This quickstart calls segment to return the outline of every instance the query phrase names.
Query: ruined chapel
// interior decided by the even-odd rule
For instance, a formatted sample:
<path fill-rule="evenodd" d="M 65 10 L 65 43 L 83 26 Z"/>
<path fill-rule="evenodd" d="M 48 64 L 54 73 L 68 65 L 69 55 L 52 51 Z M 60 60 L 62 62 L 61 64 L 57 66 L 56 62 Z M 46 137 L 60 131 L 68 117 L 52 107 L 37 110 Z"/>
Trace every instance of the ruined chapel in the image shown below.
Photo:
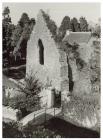
<path fill-rule="evenodd" d="M 29 39 L 27 47 L 27 56 L 26 73 L 28 74 L 32 73 L 36 74 L 39 79 L 42 83 L 44 87 L 48 85 L 64 94 L 65 93 L 67 93 L 66 97 L 71 95 L 75 96 L 70 99 L 72 103 L 65 101 L 68 105 L 67 106 L 69 107 L 64 107 L 64 117 L 67 121 L 68 119 L 67 115 L 68 116 L 72 118 L 69 119 L 73 119 L 73 122 L 76 122 L 81 125 L 88 127 L 94 127 L 95 125 L 98 121 L 98 115 L 97 111 L 93 105 L 89 105 L 88 100 L 89 102 L 88 97 L 92 103 L 91 98 L 92 98 L 100 93 L 100 89 L 99 80 L 96 80 L 93 84 L 91 81 L 91 77 L 92 79 L 93 75 L 99 77 L 97 73 L 96 74 L 95 69 L 91 69 L 91 67 L 95 67 L 96 66 L 100 68 L 99 63 L 99 53 L 98 53 L 100 45 L 100 41 L 96 40 L 92 37 L 90 32 L 75 32 L 67 31 L 66 35 L 65 36 L 61 42 L 56 42 L 50 30 L 47 25 L 48 24 L 44 16 L 44 11 L 40 10 L 37 16 L 37 19 L 36 24 Z M 74 44 L 77 44 L 78 48 L 66 53 L 64 44 L 67 43 L 71 46 L 71 49 Z M 77 116 L 78 120 L 72 115 L 70 115 L 74 113 Z M 78 56 L 74 56 L 74 53 L 80 55 Z M 90 109 L 91 107 L 92 109 L 92 116 L 90 111 Z M 95 63 L 95 60 L 98 61 L 98 63 Z M 80 106 L 83 110 L 81 112 Z M 88 108 L 89 109 L 84 109 L 84 108 Z M 85 101 L 86 103 L 83 102 Z"/>

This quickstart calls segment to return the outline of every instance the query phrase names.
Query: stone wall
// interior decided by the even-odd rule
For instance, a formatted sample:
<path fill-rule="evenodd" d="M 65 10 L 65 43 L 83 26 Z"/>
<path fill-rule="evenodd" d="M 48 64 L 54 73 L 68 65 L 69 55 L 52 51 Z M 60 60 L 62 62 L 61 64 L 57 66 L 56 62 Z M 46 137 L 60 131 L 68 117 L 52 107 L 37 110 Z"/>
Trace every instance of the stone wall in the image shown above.
<path fill-rule="evenodd" d="M 92 78 L 97 79 L 98 84 L 100 87 L 100 78 L 97 77 L 99 77 L 100 65 L 98 67 L 98 62 L 100 61 L 99 56 L 100 58 L 100 42 L 93 38 L 92 37 L 88 43 L 89 44 L 83 43 L 80 44 L 78 50 L 80 56 L 79 56 L 82 61 L 84 64 L 82 68 L 78 68 L 78 66 L 76 62 L 76 58 L 69 60 L 69 64 L 68 62 L 66 53 L 63 50 L 59 48 L 58 44 L 56 44 L 49 29 L 48 28 L 42 14 L 41 10 L 38 15 L 36 24 L 33 30 L 29 42 L 28 40 L 27 51 L 27 58 L 26 73 L 29 74 L 33 73 L 34 75 L 36 72 L 36 75 L 42 83 L 44 87 L 47 85 L 60 91 L 62 91 L 62 102 L 64 119 L 68 121 L 70 121 L 78 125 L 90 128 L 97 127 L 100 121 L 100 100 L 99 95 L 100 89 L 96 92 L 93 91 L 93 87 Z M 39 64 L 39 53 L 38 40 L 41 39 L 44 47 L 44 65 Z M 72 72 L 72 77 L 74 84 L 73 89 L 71 93 L 69 91 L 69 77 L 68 79 L 69 71 L 68 64 L 70 65 Z M 94 70 L 92 67 L 91 69 L 93 63 L 94 65 Z M 65 98 L 63 97 L 65 92 Z M 91 75 L 94 73 L 94 76 Z M 96 82 L 93 83 L 96 85 Z M 95 58 L 97 59 L 92 59 Z"/>
<path fill-rule="evenodd" d="M 62 102 L 63 110 L 63 117 L 64 119 L 80 126 L 86 127 L 97 130 L 100 126 L 100 41 L 96 40 L 95 38 L 91 38 L 90 42 L 87 44 L 81 44 L 80 48 L 78 50 L 80 57 L 84 62 L 85 64 L 82 69 L 78 69 L 75 59 L 69 60 L 69 63 L 72 70 L 73 78 L 74 85 L 72 93 L 71 92 L 70 96 L 65 96 L 65 99 L 64 97 Z"/>
<path fill-rule="evenodd" d="M 61 83 L 65 83 L 63 82 L 60 81 L 62 81 L 68 80 L 67 76 L 67 64 L 65 64 L 65 53 L 60 51 L 58 44 L 56 44 L 53 38 L 51 33 L 48 28 L 44 19 L 42 15 L 42 14 L 41 10 L 38 15 L 36 24 L 33 30 L 29 42 L 28 40 L 27 51 L 27 58 L 26 73 L 30 74 L 31 73 L 36 73 L 36 75 L 39 79 L 42 82 L 43 86 L 50 84 L 50 86 L 59 90 L 61 90 Z M 39 62 L 39 53 L 38 40 L 41 39 L 44 47 L 44 65 L 41 65 Z M 62 61 L 61 59 L 63 58 L 63 62 L 60 61 Z M 66 66 L 65 69 L 64 71 L 64 66 Z M 68 83 L 68 81 L 66 83 L 67 85 Z M 63 75 L 64 74 L 66 75 Z"/>
<path fill-rule="evenodd" d="M 11 107 L 7 106 L 3 106 L 3 118 L 12 120 L 17 121 L 19 120 L 18 115 L 19 112 L 19 116 L 23 117 L 22 116 L 22 114 L 20 110 L 16 109 L 12 109 Z"/>

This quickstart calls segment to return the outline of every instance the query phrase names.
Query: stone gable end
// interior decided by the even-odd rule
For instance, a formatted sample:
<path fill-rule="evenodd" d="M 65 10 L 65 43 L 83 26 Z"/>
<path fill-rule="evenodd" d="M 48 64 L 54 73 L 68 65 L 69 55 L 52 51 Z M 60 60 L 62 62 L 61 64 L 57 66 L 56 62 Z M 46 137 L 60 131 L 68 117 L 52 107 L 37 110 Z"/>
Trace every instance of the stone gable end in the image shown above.
<path fill-rule="evenodd" d="M 67 79 L 67 74 L 68 72 L 66 66 L 67 68 L 67 65 L 65 61 L 66 57 L 66 53 L 61 50 L 60 50 L 58 46 L 54 40 L 51 33 L 46 24 L 45 19 L 44 19 L 41 11 L 40 11 L 37 17 L 37 21 L 32 32 L 30 39 L 28 42 L 27 49 L 27 58 L 26 73 L 30 74 L 31 73 L 36 73 L 37 71 L 37 75 L 39 79 L 43 84 L 43 85 L 47 84 L 51 84 L 52 87 L 57 89 L 60 90 L 63 88 L 61 86 L 64 82 L 65 84 L 65 78 Z M 43 47 L 44 63 L 42 66 L 40 63 L 40 56 L 39 52 L 40 46 L 38 45 L 38 41 L 41 40 Z M 69 84 L 68 80 L 67 80 L 66 85 L 68 85 L 67 87 L 67 91 L 69 88 Z"/>

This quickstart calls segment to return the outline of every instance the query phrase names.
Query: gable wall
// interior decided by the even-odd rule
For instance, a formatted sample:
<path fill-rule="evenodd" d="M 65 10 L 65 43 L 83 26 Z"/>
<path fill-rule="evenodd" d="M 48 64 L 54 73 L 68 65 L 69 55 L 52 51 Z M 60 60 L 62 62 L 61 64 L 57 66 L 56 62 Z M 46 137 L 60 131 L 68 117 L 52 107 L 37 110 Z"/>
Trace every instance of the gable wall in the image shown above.
<path fill-rule="evenodd" d="M 35 26 L 30 38 L 29 43 L 28 41 L 27 54 L 27 58 L 26 73 L 29 73 L 29 75 L 31 71 L 33 73 L 37 72 L 37 75 L 40 80 L 43 84 L 46 84 L 48 81 L 48 85 L 51 81 L 52 86 L 55 87 L 60 90 L 61 86 L 60 84 L 61 80 L 60 74 L 60 70 L 61 64 L 60 66 L 59 59 L 60 55 L 56 45 L 53 39 L 52 37 L 51 39 L 51 34 L 47 27 L 45 22 L 41 14 L 43 13 L 39 13 L 37 19 L 36 26 Z M 41 39 L 44 47 L 44 65 L 40 65 L 39 62 L 39 55 L 38 40 Z"/>

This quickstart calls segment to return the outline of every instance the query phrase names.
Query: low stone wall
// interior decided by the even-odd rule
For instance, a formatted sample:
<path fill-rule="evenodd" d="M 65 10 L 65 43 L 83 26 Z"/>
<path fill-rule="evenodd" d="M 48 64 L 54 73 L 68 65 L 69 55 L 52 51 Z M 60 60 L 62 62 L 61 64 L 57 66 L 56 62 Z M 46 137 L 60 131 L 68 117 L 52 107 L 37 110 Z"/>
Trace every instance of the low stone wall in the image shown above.
<path fill-rule="evenodd" d="M 18 121 L 19 120 L 18 116 L 19 114 L 19 116 L 22 115 L 20 111 L 21 110 L 15 109 L 15 110 L 8 106 L 3 106 L 3 118 L 10 119 L 11 120 Z"/>
<path fill-rule="evenodd" d="M 55 116 L 59 116 L 61 112 L 61 108 L 57 109 L 59 108 L 51 108 L 47 109 L 43 108 L 45 109 L 41 109 L 33 112 L 29 114 L 19 121 L 19 123 L 23 126 L 24 126 L 31 122 L 32 124 L 32 121 L 35 121 L 35 124 L 41 124 Z"/>
<path fill-rule="evenodd" d="M 98 129 L 100 126 L 100 104 L 99 97 L 92 97 L 94 96 L 90 97 L 84 96 L 83 98 L 75 96 L 72 95 L 72 96 L 65 98 L 65 100 L 63 102 L 63 110 L 64 120 L 66 120 L 70 122 L 71 120 L 71 122 L 80 126 L 85 127 L 92 129 L 98 130 Z M 70 98 L 69 99 L 69 100 L 66 99 Z"/>

